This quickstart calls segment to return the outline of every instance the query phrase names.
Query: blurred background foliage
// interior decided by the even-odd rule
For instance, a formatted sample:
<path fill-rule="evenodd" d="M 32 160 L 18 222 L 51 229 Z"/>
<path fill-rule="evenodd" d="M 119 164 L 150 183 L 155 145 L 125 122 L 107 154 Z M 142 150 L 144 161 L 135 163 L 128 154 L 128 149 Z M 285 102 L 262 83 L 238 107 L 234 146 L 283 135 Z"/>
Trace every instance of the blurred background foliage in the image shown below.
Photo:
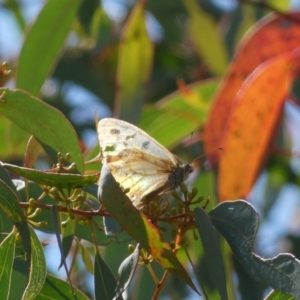
<path fill-rule="evenodd" d="M 27 82 L 18 80 L 22 71 L 19 65 L 22 43 L 45 5 L 44 1 L 32 0 L 3 0 L 0 4 L 0 61 L 7 61 L 12 76 L 1 77 L 1 86 L 24 88 L 58 109 L 70 120 L 82 142 L 81 146 L 87 157 L 91 157 L 99 151 L 95 128 L 95 114 L 100 118 L 114 116 L 137 124 L 155 138 L 181 155 L 186 161 L 203 153 L 201 141 L 201 129 L 205 122 L 214 93 L 232 58 L 239 42 L 249 28 L 268 13 L 278 10 L 284 12 L 293 11 L 300 7 L 299 1 L 239 1 L 187 0 L 161 1 L 106 0 L 88 0 L 76 1 L 78 6 L 77 19 L 73 22 L 64 45 L 52 62 L 45 79 L 34 70 L 46 68 L 48 53 L 44 43 L 38 40 L 30 45 L 28 52 L 32 54 L 31 60 L 24 58 L 33 68 L 26 67 Z M 285 149 L 272 155 L 249 197 L 260 214 L 262 220 L 255 251 L 266 258 L 282 252 L 290 252 L 300 258 L 299 217 L 299 174 L 295 170 L 295 164 L 299 171 L 299 162 L 283 154 Z M 0 161 L 22 164 L 29 135 L 12 125 L 0 116 L 0 135 L 3 142 L 0 148 Z M 237 291 L 242 299 L 261 299 L 268 291 L 268 287 L 249 277 L 237 261 L 231 255 L 228 263 L 234 266 L 233 276 Z M 204 196 L 212 196 L 210 208 L 217 204 L 214 175 L 203 157 L 201 175 L 194 184 Z M 128 255 L 127 244 L 111 243 L 102 251 L 105 259 L 115 274 L 122 260 Z M 175 278 L 171 278 L 164 289 L 163 299 L 192 299 L 187 287 Z M 135 282 L 131 290 L 137 291 L 132 299 L 147 299 L 153 288 L 148 273 L 141 269 L 137 272 L 140 280 Z M 193 238 L 189 238 L 191 255 L 197 262 L 197 268 L 206 287 L 211 287 L 198 245 L 193 248 Z M 90 278 L 78 262 L 74 267 L 77 271 L 74 276 L 77 285 L 90 296 L 92 287 L 88 282 Z M 299 129 L 299 109 L 287 109 L 291 127 Z M 53 28 L 43 26 L 39 28 L 41 34 L 59 44 L 61 40 L 56 40 Z M 284 126 L 275 143 L 284 148 L 289 145 L 284 138 Z M 32 83 L 44 80 L 41 90 Z M 192 105 L 189 111 L 183 106 L 184 101 Z M 56 274 L 57 263 L 54 267 L 49 264 L 49 269 Z M 194 131 L 191 145 L 190 139 L 182 141 Z M 210 291 L 211 299 L 218 299 L 214 291 Z M 300 86 L 296 83 L 294 88 L 296 97 Z M 184 146 L 191 147 L 191 152 L 188 156 Z M 298 130 L 298 144 L 300 138 Z M 194 121 L 195 114 L 198 118 Z"/>

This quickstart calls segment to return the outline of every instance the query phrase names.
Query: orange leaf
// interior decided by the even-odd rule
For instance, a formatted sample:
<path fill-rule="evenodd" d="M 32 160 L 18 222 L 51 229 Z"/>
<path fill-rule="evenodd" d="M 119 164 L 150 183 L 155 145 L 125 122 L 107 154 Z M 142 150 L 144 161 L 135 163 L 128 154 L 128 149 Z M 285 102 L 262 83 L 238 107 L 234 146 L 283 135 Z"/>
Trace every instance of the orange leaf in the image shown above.
<path fill-rule="evenodd" d="M 227 126 L 226 133 L 224 140 L 224 150 L 220 160 L 220 164 L 218 184 L 218 189 L 220 201 L 231 199 L 243 198 L 248 194 L 254 183 L 261 168 L 268 151 L 268 147 L 272 139 L 281 114 L 284 102 L 288 96 L 295 74 L 299 69 L 299 62 L 300 50 L 296 50 L 291 53 L 286 53 L 271 59 L 260 66 L 245 82 L 235 100 Z"/>
<path fill-rule="evenodd" d="M 215 97 L 213 106 L 206 125 L 203 135 L 204 144 L 206 154 L 217 147 L 224 147 L 223 143 L 224 131 L 233 101 L 245 80 L 261 63 L 273 57 L 293 50 L 299 46 L 300 34 L 300 13 L 294 13 L 286 16 L 270 14 L 263 19 L 249 31 L 239 47 L 235 57 L 229 68 L 227 73 L 219 87 Z M 217 163 L 222 152 L 218 151 L 214 151 L 208 155 L 212 163 Z"/>

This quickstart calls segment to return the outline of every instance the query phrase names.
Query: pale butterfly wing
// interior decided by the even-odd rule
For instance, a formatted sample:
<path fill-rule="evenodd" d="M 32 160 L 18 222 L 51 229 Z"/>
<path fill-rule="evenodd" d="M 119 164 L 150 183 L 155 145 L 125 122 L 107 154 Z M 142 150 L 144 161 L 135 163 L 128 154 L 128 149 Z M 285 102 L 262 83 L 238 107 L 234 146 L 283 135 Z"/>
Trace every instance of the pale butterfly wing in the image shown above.
<path fill-rule="evenodd" d="M 103 156 L 116 181 L 125 189 L 129 189 L 128 196 L 138 208 L 141 204 L 141 200 L 145 197 L 151 197 L 151 195 L 175 189 L 178 185 L 186 179 L 188 175 L 193 169 L 191 165 L 185 165 L 181 167 L 182 161 L 150 136 L 139 128 L 129 123 L 117 119 L 109 118 L 104 118 L 98 124 L 98 132 L 100 145 Z"/>

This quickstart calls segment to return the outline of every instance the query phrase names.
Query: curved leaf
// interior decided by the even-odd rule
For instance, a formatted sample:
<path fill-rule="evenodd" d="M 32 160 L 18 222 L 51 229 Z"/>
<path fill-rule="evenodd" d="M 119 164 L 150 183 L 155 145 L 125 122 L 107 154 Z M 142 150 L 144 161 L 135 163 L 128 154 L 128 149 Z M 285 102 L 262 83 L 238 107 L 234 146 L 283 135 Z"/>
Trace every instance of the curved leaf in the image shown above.
<path fill-rule="evenodd" d="M 4 299 L 8 299 L 11 285 L 11 278 L 12 272 L 15 253 L 16 240 L 17 232 L 18 231 L 14 230 L 1 242 L 0 247 L 0 262 L 1 260 L 0 269 L 0 278 L 1 294 L 1 298 Z"/>
<path fill-rule="evenodd" d="M 132 279 L 134 275 L 139 259 L 139 256 L 140 248 L 138 243 L 133 253 L 123 261 L 119 268 L 118 273 L 119 276 L 116 289 L 116 294 L 114 298 L 115 299 L 116 299 L 126 290 Z"/>
<path fill-rule="evenodd" d="M 119 49 L 119 58 L 117 74 L 118 96 L 118 109 L 120 114 L 120 118 L 136 124 L 140 114 L 144 100 L 144 91 L 145 85 L 149 78 L 152 66 L 153 54 L 153 43 L 150 39 L 147 32 L 146 25 L 144 6 L 140 1 L 134 8 L 126 25 Z"/>
<path fill-rule="evenodd" d="M 59 1 L 47 1 L 34 23 L 31 27 L 27 35 L 20 54 L 16 75 L 16 83 L 17 87 L 23 89 L 36 96 L 38 95 L 45 80 L 54 67 L 54 63 L 58 58 L 67 36 L 76 17 L 78 9 L 81 3 L 81 0 L 61 0 Z"/>
<path fill-rule="evenodd" d="M 91 253 L 89 251 L 86 246 L 85 246 L 80 242 L 78 242 L 79 248 L 82 258 L 82 260 L 84 264 L 86 269 L 92 274 L 94 274 L 94 265 L 91 257 Z"/>
<path fill-rule="evenodd" d="M 103 216 L 103 223 L 105 234 L 108 236 L 115 236 L 120 233 L 122 232 L 122 228 L 116 220 L 110 217 Z"/>
<path fill-rule="evenodd" d="M 90 299 L 82 293 L 82 292 L 75 288 L 73 293 L 70 287 L 69 283 L 61 279 L 55 277 L 49 274 L 47 274 L 46 280 L 44 285 L 42 289 L 38 295 L 36 296 L 35 300 L 43 300 L 47 299 L 48 300 L 67 299 L 88 300 Z M 76 294 L 76 299 L 75 297 Z"/>
<path fill-rule="evenodd" d="M 293 296 L 286 294 L 285 294 L 280 291 L 273 291 L 263 300 L 296 300 Z"/>
<path fill-rule="evenodd" d="M 59 214 L 60 218 L 60 224 L 62 224 L 62 222 L 66 222 L 63 227 L 62 225 L 61 227 L 62 239 L 62 250 L 64 254 L 64 258 L 62 257 L 61 256 L 61 261 L 59 266 L 58 269 L 60 269 L 64 263 L 64 259 L 66 259 L 69 253 L 72 246 L 73 241 L 76 228 L 76 224 L 77 222 L 75 220 L 69 219 L 69 215 L 68 215 L 61 213 Z"/>
<path fill-rule="evenodd" d="M 214 225 L 218 230 L 227 240 L 234 254 L 242 264 L 250 275 L 257 280 L 265 281 L 273 288 L 287 294 L 293 295 L 296 299 L 300 299 L 300 288 L 299 284 L 300 272 L 300 261 L 290 254 L 282 254 L 270 259 L 264 259 L 253 252 L 253 245 L 259 223 L 259 217 L 257 213 L 251 205 L 245 201 L 224 202 L 212 210 L 209 214 Z"/>
<path fill-rule="evenodd" d="M 230 112 L 231 106 L 234 102 L 236 96 L 245 80 L 259 65 L 271 58 L 284 53 L 292 51 L 299 47 L 300 29 L 298 23 L 300 19 L 300 13 L 280 14 L 270 14 L 257 23 L 246 35 L 240 44 L 224 78 L 219 87 L 214 99 L 213 106 L 203 133 L 204 144 L 205 148 L 205 153 L 209 153 L 209 157 L 211 162 L 216 163 L 222 154 L 217 151 L 210 153 L 208 152 L 217 147 L 222 147 L 224 133 Z M 264 94 L 262 91 L 260 99 Z M 257 46 L 257 45 L 259 45 L 259 52 Z M 275 85 L 271 83 L 272 87 Z"/>
<path fill-rule="evenodd" d="M 57 160 L 57 153 L 60 152 L 63 154 L 70 153 L 72 162 L 76 163 L 77 168 L 79 172 L 83 173 L 83 160 L 81 150 L 78 143 L 76 132 L 69 122 L 61 112 L 47 104 L 25 92 L 20 90 L 10 90 L 6 88 L 0 88 L 1 99 L 0 104 L 0 113 L 17 125 L 34 136 L 42 145 L 47 154 L 56 162 Z"/>
<path fill-rule="evenodd" d="M 26 168 L 0 162 L 0 166 L 18 175 L 33 181 L 37 183 L 54 187 L 58 186 L 64 188 L 73 188 L 86 187 L 91 185 L 97 182 L 99 178 L 99 174 L 84 175 L 65 173 L 57 173 Z"/>
<path fill-rule="evenodd" d="M 115 289 L 117 282 L 112 272 L 105 262 L 101 257 L 97 250 L 96 250 L 94 269 L 94 275 L 95 295 L 95 299 L 98 300 L 110 300 L 114 298 L 115 293 Z M 118 298 L 121 300 L 122 298 L 123 297 Z"/>
<path fill-rule="evenodd" d="M 250 191 L 257 177 L 263 166 L 263 164 L 269 150 L 269 146 L 281 117 L 284 102 L 289 95 L 293 80 L 296 74 L 299 70 L 299 63 L 300 51 L 296 50 L 293 52 L 279 55 L 269 60 L 260 66 L 243 84 L 239 93 L 236 97 L 232 109 L 223 143 L 224 150 L 220 160 L 220 167 L 218 175 L 218 190 L 220 201 L 239 198 L 245 198 Z"/>
<path fill-rule="evenodd" d="M 44 284 L 46 277 L 47 270 L 45 258 L 43 248 L 36 234 L 33 229 L 29 227 L 30 230 L 32 255 L 31 256 L 31 264 L 28 283 L 23 295 L 23 300 L 27 300 L 36 299 L 35 297 L 38 295 Z"/>
<path fill-rule="evenodd" d="M 155 226 L 139 211 L 134 207 L 132 203 L 117 183 L 111 174 L 107 166 L 104 164 L 102 168 L 99 184 L 99 198 L 111 216 L 117 220 L 124 230 L 136 240 L 145 250 L 149 252 L 156 261 L 165 269 L 182 280 L 187 284 L 195 291 L 198 292 L 186 271 L 181 264 L 169 245 L 165 240 L 163 236 Z"/>
<path fill-rule="evenodd" d="M 14 224 L 17 228 L 22 240 L 23 245 L 27 255 L 27 262 L 30 262 L 31 257 L 31 253 L 30 234 L 28 224 L 22 209 L 19 205 L 19 198 L 17 194 L 5 183 L 0 179 L 0 207 Z"/>

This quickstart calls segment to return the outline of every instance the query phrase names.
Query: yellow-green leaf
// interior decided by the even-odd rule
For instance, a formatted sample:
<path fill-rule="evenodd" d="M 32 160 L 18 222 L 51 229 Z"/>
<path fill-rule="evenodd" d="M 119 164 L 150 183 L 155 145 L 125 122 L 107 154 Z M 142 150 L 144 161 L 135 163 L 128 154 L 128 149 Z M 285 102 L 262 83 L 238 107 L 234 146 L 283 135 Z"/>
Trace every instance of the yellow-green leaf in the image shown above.
<path fill-rule="evenodd" d="M 153 50 L 153 44 L 148 35 L 146 28 L 144 6 L 139 3 L 135 7 L 131 14 L 122 37 L 121 44 L 119 50 L 119 60 L 117 74 L 117 82 L 118 88 L 117 103 L 118 107 L 116 108 L 120 114 L 120 118 L 135 123 L 138 119 L 144 100 L 144 93 L 145 85 L 149 78 L 152 66 Z"/>
<path fill-rule="evenodd" d="M 210 15 L 201 10 L 196 0 L 185 0 L 184 3 L 190 17 L 188 25 L 188 31 L 197 51 L 201 57 L 203 57 L 206 62 L 214 73 L 218 75 L 223 75 L 227 68 L 229 61 L 226 48 L 221 36 L 217 31 L 216 24 Z"/>

